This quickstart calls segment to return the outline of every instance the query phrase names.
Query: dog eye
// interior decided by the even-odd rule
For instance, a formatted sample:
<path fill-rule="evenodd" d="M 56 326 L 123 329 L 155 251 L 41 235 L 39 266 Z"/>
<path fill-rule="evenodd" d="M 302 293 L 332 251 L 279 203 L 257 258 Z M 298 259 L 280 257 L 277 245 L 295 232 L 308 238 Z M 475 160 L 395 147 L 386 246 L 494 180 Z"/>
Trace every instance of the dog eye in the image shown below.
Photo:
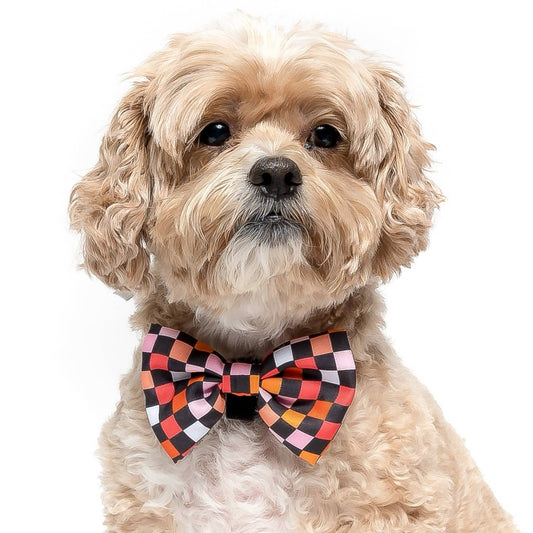
<path fill-rule="evenodd" d="M 313 146 L 321 148 L 332 148 L 336 146 L 339 142 L 341 138 L 340 134 L 336 128 L 330 125 L 324 124 L 316 127 L 311 134 L 310 138 L 306 144 L 306 147 L 310 148 Z"/>
<path fill-rule="evenodd" d="M 226 142 L 231 136 L 229 127 L 226 123 L 219 122 L 208 124 L 201 132 L 199 138 L 200 142 L 207 145 L 212 146 L 220 146 Z"/>

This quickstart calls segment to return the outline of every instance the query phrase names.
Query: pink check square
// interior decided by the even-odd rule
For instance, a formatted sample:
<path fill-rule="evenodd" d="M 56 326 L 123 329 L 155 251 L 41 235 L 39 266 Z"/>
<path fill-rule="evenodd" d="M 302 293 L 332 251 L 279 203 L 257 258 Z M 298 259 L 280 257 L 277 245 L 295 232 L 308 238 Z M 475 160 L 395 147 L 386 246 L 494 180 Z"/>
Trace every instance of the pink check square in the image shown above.
<path fill-rule="evenodd" d="M 156 341 L 158 336 L 157 334 L 150 333 L 145 336 L 142 346 L 142 351 L 145 352 L 151 352 Z"/>
<path fill-rule="evenodd" d="M 288 436 L 285 440 L 296 447 L 302 449 L 313 440 L 313 437 L 297 429 Z"/>

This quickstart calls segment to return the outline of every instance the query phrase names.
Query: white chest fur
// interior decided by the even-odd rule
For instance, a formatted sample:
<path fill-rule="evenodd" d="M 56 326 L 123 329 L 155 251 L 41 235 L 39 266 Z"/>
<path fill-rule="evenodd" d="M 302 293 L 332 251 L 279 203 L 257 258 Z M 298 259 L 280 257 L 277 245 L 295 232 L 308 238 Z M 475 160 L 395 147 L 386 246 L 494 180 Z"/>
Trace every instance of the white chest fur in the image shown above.
<path fill-rule="evenodd" d="M 258 533 L 265 532 L 290 533 L 298 531 L 298 516 L 295 510 L 294 484 L 305 465 L 277 442 L 260 420 L 250 422 L 222 420 L 184 459 L 174 465 L 160 447 L 154 446 L 144 460 L 145 474 L 157 495 L 145 505 L 166 507 L 175 518 L 176 533 L 223 533 Z"/>

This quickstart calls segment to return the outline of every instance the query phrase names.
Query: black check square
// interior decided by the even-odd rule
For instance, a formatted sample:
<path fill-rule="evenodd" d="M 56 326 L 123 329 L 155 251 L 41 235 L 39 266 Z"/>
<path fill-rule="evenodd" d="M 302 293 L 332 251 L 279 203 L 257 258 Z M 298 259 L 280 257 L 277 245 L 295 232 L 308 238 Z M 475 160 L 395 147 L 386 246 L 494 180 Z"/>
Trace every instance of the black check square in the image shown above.
<path fill-rule="evenodd" d="M 351 350 L 346 332 L 342 331 L 333 331 L 335 332 L 330 332 L 330 336 L 332 348 L 334 352 L 349 350 Z"/>
<path fill-rule="evenodd" d="M 270 426 L 270 429 L 281 438 L 285 439 L 293 433 L 295 428 L 290 425 L 285 421 L 283 419 L 279 419 Z"/>
<path fill-rule="evenodd" d="M 165 336 L 159 335 L 156 340 L 152 349 L 152 353 L 156 353 L 165 355 L 169 354 L 175 341 L 175 339 Z"/>
<path fill-rule="evenodd" d="M 309 355 L 313 353 L 310 339 L 305 339 L 291 344 L 292 353 L 295 360 L 309 357 Z"/>

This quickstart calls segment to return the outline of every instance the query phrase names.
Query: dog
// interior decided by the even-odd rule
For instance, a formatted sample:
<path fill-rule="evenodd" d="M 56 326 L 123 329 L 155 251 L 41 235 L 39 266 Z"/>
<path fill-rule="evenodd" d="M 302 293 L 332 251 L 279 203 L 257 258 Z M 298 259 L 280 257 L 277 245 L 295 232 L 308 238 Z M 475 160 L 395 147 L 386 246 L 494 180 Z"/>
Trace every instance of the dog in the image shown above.
<path fill-rule="evenodd" d="M 518 531 L 489 490 L 459 437 L 447 423 L 432 397 L 401 363 L 382 333 L 384 305 L 377 289 L 427 247 L 433 213 L 444 197 L 427 176 L 433 146 L 421 138 L 420 128 L 403 93 L 401 78 L 390 66 L 355 46 L 351 40 L 318 27 L 297 26 L 288 31 L 241 14 L 230 23 L 191 34 L 180 34 L 138 68 L 133 86 L 120 103 L 102 142 L 98 164 L 73 188 L 70 206 L 71 227 L 83 234 L 84 267 L 110 287 L 135 294 L 136 308 L 131 324 L 146 336 L 121 384 L 121 400 L 100 436 L 105 523 L 109 532 L 249 533 L 288 532 L 508 533 Z M 328 445 L 311 459 L 289 447 L 257 413 L 257 405 L 227 389 L 227 410 L 191 448 L 169 452 L 148 413 L 150 358 L 145 340 L 165 332 L 177 343 L 183 334 L 206 353 L 253 368 L 297 339 L 312 339 L 323 332 L 346 332 L 357 375 L 355 396 L 342 411 L 343 421 Z"/>

